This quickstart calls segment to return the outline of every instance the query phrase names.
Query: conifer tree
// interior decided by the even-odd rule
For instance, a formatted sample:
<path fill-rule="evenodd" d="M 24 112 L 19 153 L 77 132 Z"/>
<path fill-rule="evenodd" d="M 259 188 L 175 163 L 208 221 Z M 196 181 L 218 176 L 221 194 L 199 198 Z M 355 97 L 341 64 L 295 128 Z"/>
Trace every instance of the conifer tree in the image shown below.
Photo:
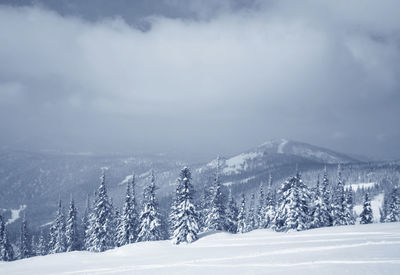
<path fill-rule="evenodd" d="M 91 230 L 91 224 L 93 224 L 93 217 L 92 212 L 90 206 L 90 202 L 89 195 L 87 195 L 86 206 L 85 211 L 82 217 L 82 237 L 81 235 L 82 243 L 82 248 L 85 250 L 89 250 L 90 244 L 90 237 L 92 233 Z"/>
<path fill-rule="evenodd" d="M 266 228 L 267 223 L 266 218 L 266 211 L 267 213 L 266 204 L 266 200 L 264 192 L 263 184 L 261 183 L 260 185 L 259 192 L 257 209 L 256 214 L 256 228 Z"/>
<path fill-rule="evenodd" d="M 371 202 L 368 193 L 366 193 L 365 196 L 365 198 L 363 206 L 363 210 L 361 214 L 360 215 L 361 221 L 360 219 L 360 224 L 368 224 L 373 223 L 373 214 L 371 206 Z"/>
<path fill-rule="evenodd" d="M 194 205 L 193 200 L 194 190 L 191 181 L 191 174 L 189 168 L 185 167 L 181 171 L 178 179 L 177 180 L 177 184 L 174 203 L 172 207 L 170 216 L 172 236 L 172 240 L 174 244 L 179 244 L 183 242 L 190 243 L 198 239 L 197 235 L 199 230 L 198 223 L 198 219 L 197 212 Z"/>
<path fill-rule="evenodd" d="M 265 218 L 264 217 L 265 223 L 264 228 L 269 228 L 273 225 L 273 221 L 275 216 L 276 196 L 276 194 L 275 190 L 272 186 L 272 177 L 270 173 L 269 178 L 268 185 L 268 189 L 266 198 L 265 207 L 266 207 Z"/>
<path fill-rule="evenodd" d="M 87 250 L 95 252 L 101 252 L 110 249 L 114 247 L 114 227 L 113 212 L 111 203 L 107 193 L 105 182 L 105 174 L 103 170 L 103 174 L 101 178 L 101 182 L 97 193 L 94 205 L 92 218 L 90 218 L 91 222 L 88 230 L 86 232 L 91 234 L 87 243 Z"/>
<path fill-rule="evenodd" d="M 312 214 L 310 227 L 312 228 L 316 228 L 323 227 L 324 225 L 321 218 L 322 214 L 322 211 L 321 211 L 323 203 L 323 198 L 321 195 L 319 180 L 319 174 L 318 176 L 317 183 L 315 189 L 313 197 L 313 210 L 312 208 L 313 213 Z"/>
<path fill-rule="evenodd" d="M 390 194 L 390 198 L 386 212 L 385 222 L 396 222 L 400 221 L 400 191 L 399 187 L 394 187 L 391 192 Z"/>
<path fill-rule="evenodd" d="M 77 210 L 75 206 L 74 201 L 71 196 L 71 198 L 67 219 L 65 236 L 66 238 L 66 251 L 75 251 L 80 250 L 81 246 L 79 238 L 78 226 L 77 217 Z"/>
<path fill-rule="evenodd" d="M 28 230 L 28 227 L 26 219 L 24 214 L 24 216 L 21 225 L 20 231 L 19 242 L 19 246 L 18 248 L 19 252 L 18 259 L 22 259 L 31 257 L 32 255 L 31 241 L 31 237 Z"/>
<path fill-rule="evenodd" d="M 217 160 L 217 166 L 216 170 L 214 183 L 212 187 L 211 194 L 210 208 L 206 220 L 206 226 L 208 231 L 217 230 L 225 230 L 226 222 L 226 217 L 225 208 L 224 197 L 222 193 L 221 186 L 219 178 L 219 157 Z"/>
<path fill-rule="evenodd" d="M 127 183 L 127 187 L 124 205 L 121 213 L 120 222 L 118 229 L 117 236 L 119 246 L 135 242 L 137 238 L 138 230 L 138 217 L 136 201 L 135 194 L 135 176 L 136 175 L 132 174 L 132 180 Z"/>
<path fill-rule="evenodd" d="M 233 197 L 232 194 L 231 190 L 229 190 L 228 203 L 227 202 L 226 213 L 226 218 L 227 222 L 226 223 L 226 230 L 231 233 L 235 233 L 237 232 L 238 222 L 238 208 L 236 202 Z"/>
<path fill-rule="evenodd" d="M 351 186 L 346 190 L 345 195 L 345 214 L 346 224 L 351 225 L 355 224 L 355 220 L 353 212 L 354 203 L 353 200 L 353 191 Z"/>
<path fill-rule="evenodd" d="M 249 209 L 248 211 L 246 225 L 247 225 L 246 232 L 249 232 L 255 229 L 256 229 L 256 225 L 255 206 L 255 197 L 254 193 L 252 194 L 251 195 Z"/>
<path fill-rule="evenodd" d="M 246 223 L 246 200 L 244 194 L 242 194 L 241 197 L 241 201 L 238 216 L 237 234 L 238 233 L 245 233 L 246 231 L 247 226 Z"/>
<path fill-rule="evenodd" d="M 37 255 L 39 255 L 43 256 L 48 254 L 48 249 L 46 240 L 44 234 L 43 230 L 41 230 L 40 233 L 37 246 Z"/>
<path fill-rule="evenodd" d="M 14 260 L 14 252 L 11 244 L 8 237 L 8 234 L 4 219 L 0 214 L 0 261 L 10 261 Z"/>
<path fill-rule="evenodd" d="M 304 230 L 309 228 L 309 209 L 308 202 L 310 198 L 309 192 L 307 187 L 302 181 L 299 173 L 297 171 L 297 175 L 284 182 L 278 192 L 280 196 L 279 203 L 276 216 L 275 216 L 273 228 L 278 231 L 298 230 L 296 231 Z"/>
<path fill-rule="evenodd" d="M 337 173 L 338 173 L 337 177 L 338 181 L 335 191 L 332 198 L 332 213 L 333 225 L 336 226 L 345 225 L 349 224 L 346 218 L 346 204 L 344 187 L 344 183 L 342 179 L 341 170 L 341 166 L 339 163 Z"/>
<path fill-rule="evenodd" d="M 144 189 L 143 198 L 143 208 L 141 212 L 139 220 L 140 220 L 139 230 L 138 237 L 137 241 L 155 241 L 163 239 L 165 235 L 162 229 L 161 217 L 158 206 L 158 202 L 155 195 L 156 188 L 155 181 L 154 173 L 155 172 L 151 171 L 150 180 L 150 184 Z"/>
<path fill-rule="evenodd" d="M 61 200 L 59 200 L 57 214 L 56 213 L 56 218 L 53 224 L 52 229 L 51 231 L 53 235 L 52 236 L 53 240 L 52 241 L 53 246 L 50 248 L 52 253 L 61 253 L 66 251 L 66 246 L 65 229 L 66 231 L 65 223 L 65 219 L 64 212 L 62 206 Z"/>
<path fill-rule="evenodd" d="M 207 230 L 207 217 L 210 210 L 210 206 L 211 194 L 209 189 L 207 188 L 203 188 L 203 192 L 199 203 L 199 228 L 200 232 L 203 232 Z"/>
<path fill-rule="evenodd" d="M 325 165 L 323 178 L 320 191 L 321 200 L 321 204 L 320 211 L 321 211 L 320 218 L 320 222 L 322 227 L 329 226 L 331 226 L 333 222 L 332 220 L 332 216 L 331 212 L 332 212 L 330 200 L 331 197 L 330 192 L 330 186 L 327 173 L 327 169 Z"/>

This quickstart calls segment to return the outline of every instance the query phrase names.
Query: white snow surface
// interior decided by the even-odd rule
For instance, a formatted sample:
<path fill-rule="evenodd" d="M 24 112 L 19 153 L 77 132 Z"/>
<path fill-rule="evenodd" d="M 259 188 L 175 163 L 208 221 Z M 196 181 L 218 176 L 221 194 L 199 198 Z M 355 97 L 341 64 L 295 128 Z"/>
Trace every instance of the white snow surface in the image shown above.
<path fill-rule="evenodd" d="M 249 233 L 233 235 L 226 233 L 207 234 L 192 244 L 175 246 L 169 241 L 148 242 L 132 244 L 101 253 L 79 252 L 74 252 L 42 256 L 11 262 L 0 262 L 0 274 L 14 275 L 19 274 L 171 274 L 178 274 L 297 274 L 317 275 L 344 274 L 360 275 L 377 274 L 397 274 L 400 269 L 400 223 L 376 224 L 333 227 L 310 230 L 301 232 L 279 233 L 267 230 L 257 230 Z"/>
<path fill-rule="evenodd" d="M 20 214 L 22 210 L 23 211 L 26 207 L 26 205 L 19 205 L 21 206 L 17 209 L 10 209 L 11 213 L 11 217 L 6 223 L 6 225 L 8 225 L 14 222 L 20 218 Z"/>
<path fill-rule="evenodd" d="M 382 208 L 384 198 L 384 194 L 383 193 L 374 197 L 371 201 L 371 207 L 373 214 L 373 219 L 375 223 L 378 223 L 380 220 L 380 208 Z M 353 209 L 355 213 L 356 213 L 358 218 L 357 217 L 358 223 L 360 218 L 358 217 L 361 213 L 363 209 L 363 205 L 362 204 L 358 205 L 355 205 Z"/>
<path fill-rule="evenodd" d="M 260 155 L 260 153 L 256 152 L 251 152 L 247 153 L 243 153 L 228 159 L 225 162 L 225 166 L 223 170 L 223 173 L 228 174 L 236 174 L 243 170 L 247 170 L 247 164 L 248 160 L 250 160 L 254 159 Z"/>
<path fill-rule="evenodd" d="M 125 177 L 124 180 L 122 180 L 119 184 L 119 185 L 123 185 L 127 183 L 132 180 L 133 175 L 132 177 L 132 175 L 129 175 Z"/>

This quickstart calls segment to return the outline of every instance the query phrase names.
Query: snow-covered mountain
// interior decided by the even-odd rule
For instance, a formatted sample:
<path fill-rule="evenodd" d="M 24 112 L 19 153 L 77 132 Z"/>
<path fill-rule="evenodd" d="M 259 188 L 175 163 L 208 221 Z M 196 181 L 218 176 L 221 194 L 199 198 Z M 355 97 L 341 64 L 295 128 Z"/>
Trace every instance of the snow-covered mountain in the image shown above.
<path fill-rule="evenodd" d="M 93 253 L 85 251 L 79 251 L 34 257 L 12 262 L 0 262 L 0 273 L 9 275 L 24 274 L 89 274 L 244 274 L 349 274 L 358 275 L 381 274 L 397 274 L 400 269 L 400 223 L 377 224 L 331 227 L 321 228 L 299 232 L 279 233 L 264 229 L 242 234 L 217 233 L 203 236 L 197 241 L 188 245 L 184 244 L 177 246 L 168 241 L 144 242 L 131 244 L 100 253 Z"/>
<path fill-rule="evenodd" d="M 352 157 L 331 150 L 300 142 L 292 141 L 285 139 L 278 139 L 269 141 L 249 150 L 231 157 L 219 157 L 219 164 L 221 177 L 225 186 L 236 186 L 232 188 L 240 189 L 241 191 L 258 186 L 262 182 L 267 182 L 270 173 L 275 181 L 283 179 L 295 173 L 296 167 L 303 172 L 317 169 L 321 169 L 326 165 L 331 168 L 336 166 L 339 163 L 343 164 L 360 163 L 361 161 Z M 217 168 L 217 158 L 210 162 L 196 169 L 196 172 L 200 175 L 197 177 L 204 181 L 205 175 L 212 173 Z"/>

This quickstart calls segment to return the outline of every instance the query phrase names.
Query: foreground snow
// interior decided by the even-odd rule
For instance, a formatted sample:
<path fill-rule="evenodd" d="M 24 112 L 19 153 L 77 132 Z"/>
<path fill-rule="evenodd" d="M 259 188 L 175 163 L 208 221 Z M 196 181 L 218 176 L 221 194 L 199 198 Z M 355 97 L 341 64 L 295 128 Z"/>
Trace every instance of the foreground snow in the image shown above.
<path fill-rule="evenodd" d="M 36 257 L 8 263 L 0 263 L 0 274 L 135 274 L 254 274 L 353 274 L 397 274 L 400 269 L 400 223 L 391 223 L 324 228 L 300 232 L 278 233 L 266 230 L 259 230 L 240 235 L 232 235 L 225 233 L 209 234 L 193 244 L 174 246 L 168 241 L 141 243 L 129 245 L 102 253 L 76 252 Z"/>

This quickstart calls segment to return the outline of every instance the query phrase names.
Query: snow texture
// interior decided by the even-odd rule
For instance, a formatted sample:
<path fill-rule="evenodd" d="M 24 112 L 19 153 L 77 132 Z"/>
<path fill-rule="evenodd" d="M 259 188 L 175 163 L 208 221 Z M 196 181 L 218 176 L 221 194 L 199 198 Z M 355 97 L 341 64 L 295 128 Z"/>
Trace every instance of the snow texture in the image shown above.
<path fill-rule="evenodd" d="M 9 275 L 24 274 L 91 274 L 231 274 L 305 274 L 309 275 L 318 274 L 348 274 L 357 275 L 380 274 L 397 274 L 400 269 L 400 223 L 388 223 L 322 228 L 299 232 L 283 233 L 278 233 L 263 229 L 244 234 L 236 234 L 220 233 L 204 236 L 196 242 L 188 245 L 175 246 L 169 241 L 163 241 L 140 243 L 135 243 L 101 253 L 79 252 L 65 253 L 34 257 L 13 262 L 0 262 L 0 273 Z"/>
<path fill-rule="evenodd" d="M 360 188 L 367 189 L 372 188 L 376 185 L 378 184 L 375 182 L 371 182 L 369 183 L 361 183 L 353 184 L 345 186 L 346 190 L 347 189 L 351 186 L 351 187 L 353 191 L 357 191 Z"/>
<path fill-rule="evenodd" d="M 225 161 L 225 165 L 226 165 L 223 170 L 223 173 L 228 174 L 238 174 L 239 172 L 247 169 L 247 164 L 249 160 L 252 160 L 256 158 L 261 154 L 257 152 L 251 152 L 249 153 L 243 153 L 228 159 Z"/>

